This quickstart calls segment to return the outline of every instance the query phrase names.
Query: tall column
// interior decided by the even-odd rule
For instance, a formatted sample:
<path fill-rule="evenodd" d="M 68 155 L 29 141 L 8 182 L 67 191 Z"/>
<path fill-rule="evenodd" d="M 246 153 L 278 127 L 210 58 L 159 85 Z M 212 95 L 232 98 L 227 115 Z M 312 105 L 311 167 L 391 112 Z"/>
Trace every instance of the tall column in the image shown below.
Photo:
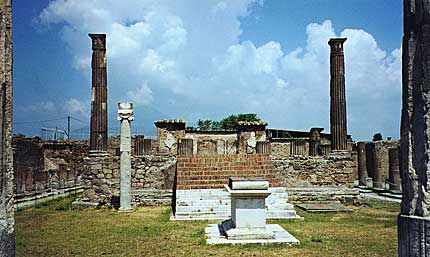
<path fill-rule="evenodd" d="M 12 5 L 11 0 L 0 0 L 0 256 L 15 256 L 14 218 L 14 194 L 13 190 L 14 186 L 13 156 L 12 149 L 12 59 Z"/>
<path fill-rule="evenodd" d="M 121 154 L 120 161 L 120 205 L 119 212 L 128 212 L 132 210 L 131 207 L 131 121 L 134 120 L 133 111 L 133 103 L 118 103 L 118 119 L 120 122 L 121 130 L 120 141 L 120 150 Z"/>
<path fill-rule="evenodd" d="M 357 145 L 358 166 L 359 185 L 361 186 L 365 186 L 368 184 L 366 183 L 367 177 L 366 156 L 366 151 L 365 146 L 366 148 L 366 143 L 364 142 L 358 142 Z"/>
<path fill-rule="evenodd" d="M 321 138 L 320 134 L 323 130 L 323 128 L 311 128 L 310 132 L 309 147 L 309 155 L 312 156 L 318 156 L 320 151 Z"/>
<path fill-rule="evenodd" d="M 401 184 L 399 169 L 399 147 L 395 147 L 397 148 L 393 148 L 389 149 L 389 182 L 390 182 L 389 186 L 391 191 L 400 191 L 400 182 Z"/>
<path fill-rule="evenodd" d="M 400 174 L 402 181 L 402 200 L 400 214 L 398 218 L 398 234 L 399 256 L 430 256 L 430 138 L 430 72 L 430 21 L 430 2 L 426 0 L 404 0 L 404 23 L 402 75 L 403 83 L 400 153 Z"/>
<path fill-rule="evenodd" d="M 106 50 L 106 34 L 88 34 L 92 40 L 92 94 L 91 117 L 90 132 L 90 150 L 103 151 L 107 151 L 108 131 L 107 97 L 107 73 Z"/>
<path fill-rule="evenodd" d="M 330 126 L 332 139 L 331 142 L 331 149 L 335 151 L 343 151 L 347 150 L 347 128 L 346 107 L 345 84 L 344 54 L 343 45 L 347 38 L 333 38 L 335 39 L 330 39 L 328 43 L 331 49 L 330 58 L 330 100 Z"/>

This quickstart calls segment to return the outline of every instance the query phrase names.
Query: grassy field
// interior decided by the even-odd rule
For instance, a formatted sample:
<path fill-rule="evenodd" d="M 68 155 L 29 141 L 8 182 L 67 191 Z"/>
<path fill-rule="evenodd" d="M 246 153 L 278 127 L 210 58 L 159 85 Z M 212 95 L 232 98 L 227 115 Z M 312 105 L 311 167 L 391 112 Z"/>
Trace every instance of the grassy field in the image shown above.
<path fill-rule="evenodd" d="M 170 208 L 166 207 L 151 207 L 136 209 L 134 213 L 121 214 L 109 209 L 75 211 L 70 209 L 72 197 L 33 207 L 16 213 L 16 230 L 17 256 L 35 256 L 39 257 L 52 256 L 373 256 L 397 256 L 397 236 L 396 217 L 398 213 L 398 205 L 376 202 L 370 202 L 367 206 L 353 207 L 354 213 L 318 214 L 311 214 L 297 210 L 299 214 L 306 219 L 301 222 L 275 221 L 300 240 L 302 244 L 298 247 L 274 246 L 210 246 L 205 244 L 204 231 L 207 222 L 169 222 Z"/>

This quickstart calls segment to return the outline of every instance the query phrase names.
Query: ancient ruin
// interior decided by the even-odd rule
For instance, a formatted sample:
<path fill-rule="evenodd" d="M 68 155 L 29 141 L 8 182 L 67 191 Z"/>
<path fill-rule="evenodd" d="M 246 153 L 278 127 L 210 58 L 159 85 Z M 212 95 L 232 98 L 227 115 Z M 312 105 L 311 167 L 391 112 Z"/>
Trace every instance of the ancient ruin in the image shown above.
<path fill-rule="evenodd" d="M 0 256 L 8 257 L 9 256 L 15 256 L 14 210 L 13 158 L 12 141 L 12 60 L 12 5 L 11 0 L 2 0 L 0 3 L 0 40 L 1 44 L 0 57 Z"/>
<path fill-rule="evenodd" d="M 429 40 L 430 30 L 430 5 L 428 1 L 420 1 L 404 0 L 404 26 L 402 71 L 403 83 L 402 115 L 401 120 L 401 142 L 400 146 L 401 158 L 400 172 L 402 183 L 403 194 L 400 214 L 398 218 L 398 234 L 399 256 L 405 257 L 414 256 L 430 256 L 430 208 L 429 204 L 430 200 L 429 177 L 430 161 L 429 157 L 430 147 L 429 143 L 430 133 L 428 126 L 430 122 L 429 108 L 430 104 L 429 94 L 430 90 L 429 70 L 430 52 Z"/>
<path fill-rule="evenodd" d="M 97 151 L 107 151 L 108 135 L 107 90 L 107 71 L 106 48 L 106 34 L 89 34 L 92 41 L 92 65 L 91 63 L 92 71 L 92 91 L 90 137 L 90 150 Z"/>
<path fill-rule="evenodd" d="M 347 38 L 332 38 L 328 43 L 331 49 L 330 56 L 330 128 L 332 136 L 332 142 L 331 146 L 333 151 L 342 151 L 347 150 L 347 127 L 346 104 L 345 81 L 344 49 L 343 45 Z"/>

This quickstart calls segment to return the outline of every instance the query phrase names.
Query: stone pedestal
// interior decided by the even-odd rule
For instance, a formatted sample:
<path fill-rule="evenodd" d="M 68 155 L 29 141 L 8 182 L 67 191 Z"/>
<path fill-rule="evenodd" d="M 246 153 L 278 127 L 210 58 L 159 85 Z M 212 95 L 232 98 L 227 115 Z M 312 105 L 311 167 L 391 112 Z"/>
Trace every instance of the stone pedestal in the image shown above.
<path fill-rule="evenodd" d="M 270 195 L 268 188 L 260 190 L 249 190 L 245 189 L 239 190 L 232 190 L 230 187 L 226 186 L 227 191 L 231 194 L 231 219 L 234 225 L 234 229 L 230 229 L 225 231 L 228 239 L 274 239 L 274 234 L 269 231 L 266 231 L 266 221 L 265 198 Z"/>
<path fill-rule="evenodd" d="M 133 114 L 133 103 L 118 103 L 118 119 L 121 123 L 121 141 L 120 150 L 121 154 L 120 165 L 120 205 L 119 212 L 128 212 L 132 210 L 131 205 L 131 153 L 131 121 L 134 119 Z"/>
<path fill-rule="evenodd" d="M 261 179 L 255 179 L 249 180 L 242 178 L 229 178 L 229 185 L 224 186 L 231 196 L 231 219 L 223 222 L 219 226 L 210 225 L 206 228 L 207 240 L 208 244 L 231 244 L 256 243 L 260 244 L 277 243 L 281 243 L 294 245 L 298 245 L 299 241 L 281 227 L 275 224 L 266 225 L 266 219 L 265 200 L 270 194 L 268 187 L 268 182 Z"/>

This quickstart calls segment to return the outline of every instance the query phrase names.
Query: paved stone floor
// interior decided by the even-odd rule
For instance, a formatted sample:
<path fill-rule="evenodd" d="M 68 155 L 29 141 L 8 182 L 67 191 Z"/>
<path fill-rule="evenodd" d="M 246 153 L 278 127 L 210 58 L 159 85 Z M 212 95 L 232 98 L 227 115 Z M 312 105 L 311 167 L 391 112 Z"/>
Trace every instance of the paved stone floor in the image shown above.
<path fill-rule="evenodd" d="M 275 236 L 275 239 L 258 239 L 236 240 L 229 240 L 225 237 L 221 235 L 217 224 L 210 224 L 205 228 L 206 240 L 207 244 L 211 245 L 218 244 L 259 244 L 263 245 L 270 244 L 281 244 L 294 246 L 295 245 L 299 245 L 301 242 L 292 235 L 283 229 L 280 225 L 276 224 L 267 224 L 266 227 L 267 230 L 274 232 Z"/>

